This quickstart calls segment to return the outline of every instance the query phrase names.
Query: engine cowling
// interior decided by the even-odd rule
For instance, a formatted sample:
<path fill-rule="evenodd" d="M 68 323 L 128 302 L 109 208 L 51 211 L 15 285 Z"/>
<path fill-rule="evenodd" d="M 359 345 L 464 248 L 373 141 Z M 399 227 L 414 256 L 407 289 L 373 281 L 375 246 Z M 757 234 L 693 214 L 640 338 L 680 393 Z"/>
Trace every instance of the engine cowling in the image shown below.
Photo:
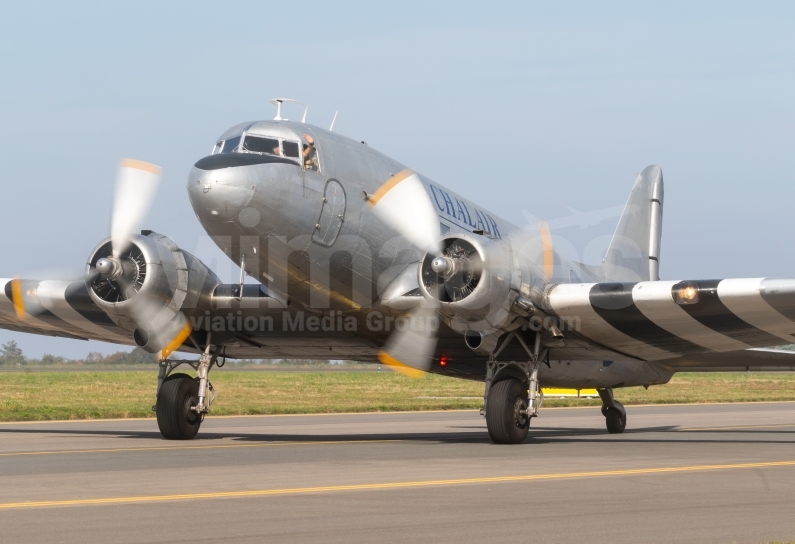
<path fill-rule="evenodd" d="M 87 288 L 92 301 L 120 327 L 133 333 L 136 344 L 153 353 L 161 350 L 173 336 L 171 329 L 178 329 L 184 325 L 184 315 L 202 312 L 211 308 L 210 298 L 214 288 L 221 282 L 214 273 L 196 257 L 181 249 L 167 237 L 150 231 L 133 236 L 128 249 L 115 260 L 112 259 L 112 248 L 110 238 L 101 242 L 90 255 L 87 265 Z"/>
<path fill-rule="evenodd" d="M 440 313 L 454 330 L 464 333 L 471 330 L 483 335 L 489 335 L 501 329 L 510 315 L 511 305 L 517 294 L 519 279 L 518 268 L 513 260 L 510 248 L 506 243 L 483 236 L 465 233 L 457 233 L 444 236 L 440 241 L 441 254 L 425 253 L 418 271 L 420 290 L 424 297 L 437 301 Z"/>

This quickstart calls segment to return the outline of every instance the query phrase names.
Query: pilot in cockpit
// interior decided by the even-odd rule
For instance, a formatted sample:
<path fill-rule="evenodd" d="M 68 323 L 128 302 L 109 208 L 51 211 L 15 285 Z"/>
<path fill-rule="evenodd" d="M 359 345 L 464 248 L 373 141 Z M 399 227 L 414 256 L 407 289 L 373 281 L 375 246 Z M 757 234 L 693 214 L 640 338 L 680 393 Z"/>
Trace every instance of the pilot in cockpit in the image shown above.
<path fill-rule="evenodd" d="M 317 155 L 317 152 L 314 146 L 314 140 L 312 136 L 308 134 L 302 134 L 305 142 L 303 146 L 303 155 L 304 165 L 307 170 L 315 171 L 315 172 L 319 171 L 319 167 Z"/>

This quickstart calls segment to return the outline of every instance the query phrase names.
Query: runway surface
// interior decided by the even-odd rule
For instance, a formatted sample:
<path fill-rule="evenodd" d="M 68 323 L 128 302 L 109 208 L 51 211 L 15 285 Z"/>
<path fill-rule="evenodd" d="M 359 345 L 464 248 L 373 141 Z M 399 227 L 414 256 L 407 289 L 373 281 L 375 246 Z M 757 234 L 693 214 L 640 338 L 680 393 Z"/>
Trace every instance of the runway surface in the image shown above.
<path fill-rule="evenodd" d="M 483 418 L 473 411 L 335 415 L 208 418 L 194 442 L 162 441 L 154 420 L 115 420 L 76 422 L 0 424 L 0 542 L 170 542 L 587 542 L 592 543 L 693 542 L 758 543 L 795 538 L 795 403 L 628 407 L 628 429 L 623 435 L 608 435 L 598 408 L 543 409 L 524 445 L 499 447 L 490 443 Z"/>

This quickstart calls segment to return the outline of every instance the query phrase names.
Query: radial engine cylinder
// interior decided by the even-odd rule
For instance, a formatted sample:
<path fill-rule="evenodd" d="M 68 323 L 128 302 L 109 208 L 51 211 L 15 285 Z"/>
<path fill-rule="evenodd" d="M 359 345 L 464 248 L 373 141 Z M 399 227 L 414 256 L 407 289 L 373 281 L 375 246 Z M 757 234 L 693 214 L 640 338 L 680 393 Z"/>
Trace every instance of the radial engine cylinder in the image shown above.
<path fill-rule="evenodd" d="M 129 248 L 117 259 L 113 257 L 110 239 L 102 241 L 90 255 L 87 265 L 86 285 L 91 298 L 98 308 L 105 312 L 118 326 L 133 333 L 133 337 L 138 345 L 153 353 L 160 350 L 173 335 L 162 333 L 174 327 L 179 328 L 184 325 L 184 318 L 179 316 L 201 315 L 212 307 L 210 298 L 214 289 L 220 282 L 216 275 L 199 260 L 188 252 L 182 250 L 167 237 L 151 231 L 144 231 L 145 234 L 133 236 Z"/>
<path fill-rule="evenodd" d="M 487 334 L 501 328 L 509 317 L 511 303 L 516 296 L 519 280 L 518 268 L 513 261 L 510 248 L 506 243 L 483 236 L 464 233 L 455 233 L 443 237 L 441 241 L 441 254 L 426 253 L 419 268 L 419 279 L 420 291 L 424 297 L 437 301 L 440 313 L 446 318 L 452 328 L 460 332 L 471 331 Z"/>

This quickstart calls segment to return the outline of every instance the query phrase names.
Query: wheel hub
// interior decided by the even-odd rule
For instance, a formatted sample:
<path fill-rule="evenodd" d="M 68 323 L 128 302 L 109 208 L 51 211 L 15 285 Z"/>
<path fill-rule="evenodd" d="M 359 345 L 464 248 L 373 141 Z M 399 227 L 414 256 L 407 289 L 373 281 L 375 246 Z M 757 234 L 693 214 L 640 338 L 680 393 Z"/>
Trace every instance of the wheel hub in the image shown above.
<path fill-rule="evenodd" d="M 195 423 L 199 417 L 196 413 L 195 408 L 198 403 L 198 399 L 192 395 L 188 395 L 185 399 L 185 405 L 184 403 L 183 413 L 186 420 L 191 424 Z"/>
<path fill-rule="evenodd" d="M 516 426 L 522 428 L 527 424 L 527 405 L 522 397 L 518 397 L 515 401 L 513 410 L 514 422 Z"/>

